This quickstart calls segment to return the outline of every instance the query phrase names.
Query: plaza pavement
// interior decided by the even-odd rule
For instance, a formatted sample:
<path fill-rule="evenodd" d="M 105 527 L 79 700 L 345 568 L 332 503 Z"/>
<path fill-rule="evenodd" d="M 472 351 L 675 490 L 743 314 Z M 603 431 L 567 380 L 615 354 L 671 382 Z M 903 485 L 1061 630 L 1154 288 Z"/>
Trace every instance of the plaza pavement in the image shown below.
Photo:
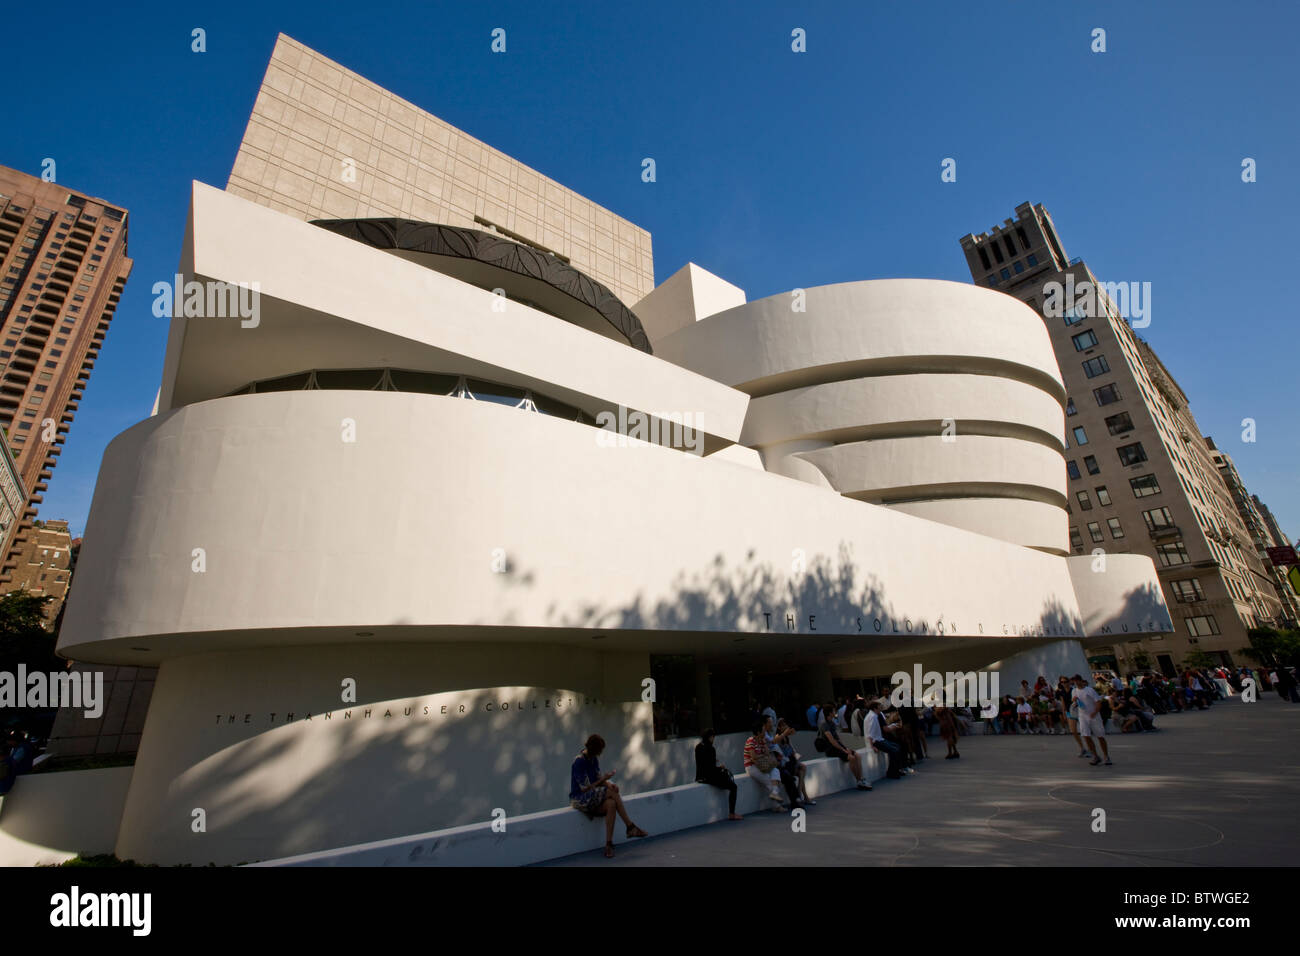
<path fill-rule="evenodd" d="M 1158 732 L 1108 737 L 1114 766 L 1089 766 L 1068 736 L 973 736 L 960 738 L 961 760 L 944 760 L 945 746 L 937 737 L 928 740 L 931 758 L 919 763 L 916 773 L 899 781 L 879 780 L 871 793 L 847 791 L 826 796 L 808 810 L 805 833 L 793 833 L 790 815 L 767 812 L 625 844 L 619 841 L 616 859 L 606 860 L 599 851 L 572 856 L 543 865 L 653 866 L 907 866 L 1274 866 L 1300 863 L 1300 705 L 1283 701 L 1274 693 L 1261 693 L 1259 702 L 1220 701 L 1207 710 L 1157 717 Z M 1093 808 L 1106 810 L 1106 832 L 1092 832 Z M 741 774 L 738 786 L 754 786 Z"/>

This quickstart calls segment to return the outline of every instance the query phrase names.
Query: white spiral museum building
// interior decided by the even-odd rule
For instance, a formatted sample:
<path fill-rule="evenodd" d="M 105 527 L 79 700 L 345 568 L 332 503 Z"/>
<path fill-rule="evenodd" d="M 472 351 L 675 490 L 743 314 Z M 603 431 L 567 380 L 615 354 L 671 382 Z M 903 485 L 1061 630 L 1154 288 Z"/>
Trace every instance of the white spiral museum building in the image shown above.
<path fill-rule="evenodd" d="M 221 190 L 195 183 L 179 272 L 206 290 L 256 283 L 256 316 L 174 313 L 156 413 L 118 436 L 105 451 L 58 651 L 79 662 L 159 667 L 143 738 L 123 794 L 114 847 L 120 857 L 159 863 L 267 860 L 460 827 L 566 806 L 571 759 L 588 733 L 601 732 L 626 794 L 692 783 L 697 730 L 718 725 L 722 752 L 757 697 L 792 717 L 850 684 L 907 669 L 995 668 L 1009 691 L 1022 678 L 1085 671 L 1088 643 L 1171 629 L 1150 559 L 1132 555 L 1068 557 L 1062 384 L 1043 322 L 1026 306 L 994 290 L 925 279 L 849 282 L 746 302 L 744 292 L 691 264 L 633 302 L 642 239 L 616 219 L 610 234 L 632 252 L 607 262 L 596 240 L 584 270 L 583 222 L 569 223 L 567 244 L 521 223 L 526 201 L 508 192 L 503 212 L 420 208 L 419 192 L 383 204 L 377 188 L 345 211 L 295 194 L 269 166 L 261 185 Z M 282 69 L 364 103 L 363 80 L 345 72 L 335 86 L 318 55 L 282 37 L 244 146 L 261 140 L 258 116 L 271 114 Z M 658 423 L 658 441 L 616 441 L 608 421 Z M 421 112 L 405 156 L 441 139 Z M 236 174 L 254 176 L 242 150 Z"/>

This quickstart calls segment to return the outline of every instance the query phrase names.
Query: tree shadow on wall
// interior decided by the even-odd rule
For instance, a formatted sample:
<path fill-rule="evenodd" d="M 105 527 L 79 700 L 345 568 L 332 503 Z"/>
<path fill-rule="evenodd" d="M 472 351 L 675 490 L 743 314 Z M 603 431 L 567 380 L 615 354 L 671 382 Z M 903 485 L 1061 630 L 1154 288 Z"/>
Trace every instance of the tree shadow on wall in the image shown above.
<path fill-rule="evenodd" d="M 195 757 L 157 794 L 139 842 L 156 847 L 156 854 L 128 848 L 139 859 L 161 862 L 225 863 L 288 855 L 490 821 L 498 808 L 508 816 L 568 806 L 569 767 L 588 733 L 601 732 L 610 742 L 602 767 L 620 769 L 619 781 L 631 793 L 694 781 L 694 739 L 654 743 L 649 704 L 642 701 L 640 678 L 613 692 L 595 685 L 575 663 L 575 678 L 556 687 L 605 698 L 595 712 L 582 707 L 543 714 L 544 720 L 531 721 L 531 712 L 503 714 L 497 690 L 449 687 L 415 668 L 398 679 L 403 695 L 349 704 L 354 715 L 368 707 L 378 712 L 366 719 L 341 719 L 336 683 L 317 681 L 300 696 L 312 716 L 241 739 L 222 737 L 220 726 L 205 729 Z M 887 599 L 877 577 L 858 570 L 849 544 L 842 544 L 835 559 L 816 557 L 802 571 L 756 562 L 752 550 L 743 564 L 729 564 L 721 554 L 700 570 L 677 574 L 664 598 L 637 597 L 623 606 L 580 605 L 571 610 L 548 609 L 547 627 L 570 631 L 627 630 L 679 632 L 732 632 L 791 636 L 782 618 L 788 609 L 801 616 L 795 636 L 809 636 L 807 614 L 817 614 L 817 628 L 860 653 L 893 634 L 877 634 L 869 622 L 905 619 Z M 455 693 L 477 719 L 438 720 L 404 713 L 416 698 Z M 505 648 L 494 665 L 497 687 L 532 688 L 536 677 Z M 1044 629 L 1065 628 L 1071 613 L 1050 601 L 1041 614 Z M 169 744 L 143 748 L 136 773 L 147 779 L 151 764 Z M 720 741 L 720 756 L 739 771 L 733 741 Z M 193 808 L 205 810 L 207 832 L 194 833 L 191 826 Z M 370 646 L 356 645 L 357 667 L 362 667 Z M 814 755 L 810 734 L 798 742 L 805 755 Z M 914 621 L 934 634 L 938 621 Z"/>
<path fill-rule="evenodd" d="M 756 632 L 784 630 L 786 624 L 779 616 L 794 608 L 803 618 L 795 620 L 800 634 L 808 629 L 807 613 L 815 613 L 826 629 L 841 628 L 849 634 L 856 618 L 893 620 L 899 616 L 885 598 L 877 577 L 859 573 L 849 543 L 841 543 L 835 561 L 820 555 L 800 570 L 779 571 L 771 562 L 755 563 L 755 550 L 748 551 L 745 564 L 730 566 L 720 552 L 704 570 L 677 573 L 667 590 L 671 598 L 648 598 L 640 594 L 629 604 L 613 607 L 587 602 L 565 612 L 552 605 L 546 614 L 547 626 L 591 630 L 623 630 L 697 632 Z M 765 611 L 773 615 L 771 621 L 764 617 Z"/>

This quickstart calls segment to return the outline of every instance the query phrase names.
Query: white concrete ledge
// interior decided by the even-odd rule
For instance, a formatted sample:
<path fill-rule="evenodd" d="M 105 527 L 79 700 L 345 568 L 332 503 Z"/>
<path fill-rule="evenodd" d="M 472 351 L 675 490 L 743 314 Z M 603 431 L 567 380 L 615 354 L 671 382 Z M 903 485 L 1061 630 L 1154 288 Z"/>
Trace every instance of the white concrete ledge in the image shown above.
<path fill-rule="evenodd" d="M 505 818 L 505 832 L 494 832 L 490 821 L 250 864 L 258 866 L 520 866 L 602 848 L 604 844 L 604 820 L 593 820 L 569 807 Z M 727 792 L 709 785 L 694 783 L 625 796 L 625 804 L 633 821 L 654 836 L 725 820 L 727 813 Z M 806 785 L 811 798 L 856 787 L 846 761 L 821 757 L 807 760 Z M 748 814 L 764 810 L 769 801 L 758 785 L 742 772 L 735 777 L 738 789 L 737 813 Z M 864 776 L 873 781 L 885 777 L 887 758 L 868 749 L 858 751 L 863 760 Z M 627 843 L 621 819 L 614 830 L 615 844 Z"/>
<path fill-rule="evenodd" d="M 75 856 L 112 853 L 134 767 L 125 766 L 72 771 L 20 774 L 8 796 L 0 797 L 0 866 L 6 867 L 56 864 Z"/>

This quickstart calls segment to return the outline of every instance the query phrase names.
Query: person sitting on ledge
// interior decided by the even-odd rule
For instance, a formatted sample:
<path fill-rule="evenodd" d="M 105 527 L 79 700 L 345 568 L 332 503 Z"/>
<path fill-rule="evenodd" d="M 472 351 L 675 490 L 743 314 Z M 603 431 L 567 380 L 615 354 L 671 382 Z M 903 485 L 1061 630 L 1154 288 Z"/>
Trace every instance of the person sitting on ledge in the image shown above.
<path fill-rule="evenodd" d="M 836 726 L 836 714 L 833 704 L 827 704 L 823 710 L 823 718 L 819 725 L 819 736 L 825 748 L 821 751 L 829 757 L 835 757 L 849 764 L 859 790 L 872 790 L 872 785 L 863 778 L 860 754 L 841 742 Z"/>
<path fill-rule="evenodd" d="M 627 813 L 618 787 L 610 781 L 616 771 L 601 772 L 597 761 L 605 746 L 605 740 L 598 734 L 592 734 L 572 764 L 570 802 L 572 807 L 585 813 L 589 818 L 594 819 L 605 816 L 605 857 L 610 858 L 614 856 L 613 834 L 615 814 L 622 818 L 626 826 L 626 834 L 629 839 L 645 837 L 649 834 L 635 825 Z"/>
<path fill-rule="evenodd" d="M 1017 697 L 1017 705 L 1016 709 L 1017 717 L 1017 726 L 1020 733 L 1031 734 L 1035 731 L 1034 720 L 1031 706 L 1024 697 Z"/>
<path fill-rule="evenodd" d="M 901 779 L 903 775 L 903 761 L 899 745 L 884 736 L 884 717 L 878 700 L 873 700 L 870 705 L 865 724 L 864 732 L 874 750 L 887 756 L 888 764 L 886 775 L 887 779 Z"/>
<path fill-rule="evenodd" d="M 1142 730 L 1146 732 L 1153 732 L 1157 730 L 1154 721 L 1155 715 L 1152 709 L 1136 695 L 1130 695 L 1128 701 L 1138 719 Z"/>
<path fill-rule="evenodd" d="M 696 781 L 727 791 L 729 808 L 728 819 L 734 821 L 743 820 L 742 816 L 736 813 L 737 787 L 730 770 L 723 766 L 717 756 L 714 745 L 715 733 L 714 729 L 705 729 L 700 742 L 695 749 L 695 755 L 697 767 Z"/>
<path fill-rule="evenodd" d="M 781 783 L 789 790 L 790 785 L 781 772 L 781 758 L 776 756 L 767 740 L 767 717 L 754 722 L 754 732 L 745 741 L 745 773 L 756 783 L 772 802 L 771 810 L 785 810 L 785 801 L 781 799 Z M 797 796 L 793 801 L 798 804 Z"/>
<path fill-rule="evenodd" d="M 1002 730 L 1004 734 L 1012 734 L 1016 733 L 1016 705 L 1014 700 L 1010 695 L 1006 695 L 1002 700 L 999 708 L 998 719 L 1002 726 Z"/>
<path fill-rule="evenodd" d="M 792 740 L 796 729 L 783 718 L 778 720 L 774 734 L 767 734 L 769 744 L 781 761 L 781 769 L 783 780 L 787 785 L 787 792 L 803 806 L 815 806 L 815 801 L 808 798 L 805 780 L 806 766 L 792 744 Z M 765 731 L 771 726 L 765 723 Z M 792 780 L 785 781 L 788 774 Z M 793 789 L 789 786 L 792 781 Z"/>
<path fill-rule="evenodd" d="M 1141 732 L 1142 728 L 1136 713 L 1126 697 L 1116 691 L 1111 698 L 1111 708 L 1121 733 Z"/>

